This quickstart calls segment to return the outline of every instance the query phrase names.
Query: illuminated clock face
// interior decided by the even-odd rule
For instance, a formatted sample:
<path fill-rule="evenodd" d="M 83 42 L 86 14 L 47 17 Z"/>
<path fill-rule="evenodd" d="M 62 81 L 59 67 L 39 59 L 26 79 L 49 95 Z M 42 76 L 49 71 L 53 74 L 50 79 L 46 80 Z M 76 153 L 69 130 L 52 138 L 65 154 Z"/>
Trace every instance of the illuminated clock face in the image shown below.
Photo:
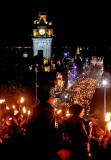
<path fill-rule="evenodd" d="M 45 33 L 45 29 L 40 29 L 39 32 L 40 35 L 44 35 Z"/>

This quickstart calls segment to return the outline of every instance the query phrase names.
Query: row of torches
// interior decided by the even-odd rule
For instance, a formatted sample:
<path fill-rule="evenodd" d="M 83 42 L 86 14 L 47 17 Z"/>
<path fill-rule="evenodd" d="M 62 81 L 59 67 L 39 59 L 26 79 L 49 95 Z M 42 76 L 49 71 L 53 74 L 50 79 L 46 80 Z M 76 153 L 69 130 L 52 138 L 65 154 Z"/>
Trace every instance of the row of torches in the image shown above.
<path fill-rule="evenodd" d="M 3 122 L 6 118 L 7 116 L 8 118 L 9 119 L 7 120 L 12 121 L 12 117 L 18 115 L 19 118 L 23 118 L 22 119 L 23 122 L 25 118 L 26 124 L 28 124 L 28 120 L 32 117 L 32 112 L 33 108 L 28 108 L 30 107 L 25 106 L 24 101 L 24 97 L 21 97 L 17 104 L 18 105 L 11 105 L 13 106 L 6 105 L 6 100 L 5 99 L 1 99 L 0 102 L 1 109 L 0 112 L 4 112 L 2 114 L 2 116 L 0 116 L 0 142 L 2 142 L 2 139 L 7 138 L 9 138 L 9 136 L 6 136 L 3 132 L 3 126 L 4 128 L 3 124 L 4 126 Z M 54 108 L 54 112 L 56 117 L 58 117 L 62 119 L 62 118 L 66 118 L 70 117 L 70 114 L 68 109 L 66 112 L 65 117 L 62 117 L 63 112 L 62 109 L 60 109 Z M 57 127 L 58 123 L 56 123 L 58 121 L 55 121 L 55 125 L 56 128 L 59 128 Z M 9 112 L 8 117 L 6 114 L 6 117 L 4 116 L 6 111 L 8 114 Z M 2 107 L 2 104 L 5 104 L 5 106 Z M 13 114 L 10 114 L 10 110 L 11 112 Z M 22 128 L 22 126 L 19 127 Z"/>
<path fill-rule="evenodd" d="M 25 105 L 24 100 L 25 102 L 24 97 L 21 97 L 20 100 L 18 100 L 16 105 L 8 105 L 6 104 L 6 100 L 4 99 L 0 99 L 0 142 L 2 143 L 4 138 L 10 138 L 8 131 L 8 127 L 11 125 L 14 125 L 10 123 L 12 122 L 14 118 L 15 120 L 15 125 L 17 125 L 20 132 L 23 131 L 25 132 L 22 134 L 25 134 L 27 125 L 28 124 L 28 120 L 31 118 L 32 112 L 32 108 L 29 108 L 31 107 Z M 6 128 L 7 126 L 7 134 L 5 130 L 5 134 L 4 132 L 4 128 Z"/>
<path fill-rule="evenodd" d="M 21 109 L 23 113 L 28 115 L 29 117 L 31 114 L 31 109 L 26 110 L 28 109 L 27 108 L 24 104 L 23 106 L 24 101 L 24 97 L 21 97 L 18 105 L 19 105 L 19 107 L 17 110 L 16 105 L 12 105 L 12 107 L 8 107 L 10 106 L 6 105 L 6 110 L 10 110 L 13 109 L 14 113 L 14 115 L 17 115 L 19 113 L 20 109 Z M 3 104 L 5 101 L 5 99 L 1 99 L 3 100 L 0 100 L 0 104 Z"/>

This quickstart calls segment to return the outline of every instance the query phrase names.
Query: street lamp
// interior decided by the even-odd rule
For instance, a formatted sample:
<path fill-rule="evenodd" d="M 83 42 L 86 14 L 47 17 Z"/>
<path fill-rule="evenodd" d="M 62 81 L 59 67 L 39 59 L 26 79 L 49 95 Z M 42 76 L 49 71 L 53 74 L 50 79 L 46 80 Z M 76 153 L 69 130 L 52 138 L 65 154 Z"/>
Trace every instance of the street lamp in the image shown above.
<path fill-rule="evenodd" d="M 104 89 L 104 116 L 106 112 L 106 90 L 107 80 L 104 79 L 102 82 Z"/>

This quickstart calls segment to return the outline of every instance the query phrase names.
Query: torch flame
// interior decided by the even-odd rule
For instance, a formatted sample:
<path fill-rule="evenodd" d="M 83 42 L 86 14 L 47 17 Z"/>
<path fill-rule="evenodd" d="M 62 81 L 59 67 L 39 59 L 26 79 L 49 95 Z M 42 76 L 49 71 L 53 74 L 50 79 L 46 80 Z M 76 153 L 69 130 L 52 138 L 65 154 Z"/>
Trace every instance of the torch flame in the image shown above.
<path fill-rule="evenodd" d="M 31 113 L 31 111 L 29 110 L 27 112 L 29 116 Z"/>
<path fill-rule="evenodd" d="M 24 97 L 21 97 L 20 99 L 20 103 L 23 103 L 24 101 Z"/>
<path fill-rule="evenodd" d="M 0 104 L 4 103 L 5 101 L 5 99 L 0 99 Z"/>
<path fill-rule="evenodd" d="M 105 120 L 106 122 L 110 121 L 110 115 L 111 117 L 110 112 L 109 112 L 105 114 Z"/>
<path fill-rule="evenodd" d="M 25 105 L 22 109 L 24 114 L 26 113 L 26 108 Z"/>
<path fill-rule="evenodd" d="M 108 131 L 111 131 L 111 121 L 109 121 L 107 125 Z"/>
<path fill-rule="evenodd" d="M 57 114 L 60 114 L 62 111 L 60 108 L 57 112 Z"/>
<path fill-rule="evenodd" d="M 70 117 L 70 114 L 68 109 L 66 112 L 66 117 Z"/>
<path fill-rule="evenodd" d="M 9 106 L 6 106 L 6 110 L 10 110 Z"/>
<path fill-rule="evenodd" d="M 15 109 L 15 105 L 12 105 L 12 108 Z"/>

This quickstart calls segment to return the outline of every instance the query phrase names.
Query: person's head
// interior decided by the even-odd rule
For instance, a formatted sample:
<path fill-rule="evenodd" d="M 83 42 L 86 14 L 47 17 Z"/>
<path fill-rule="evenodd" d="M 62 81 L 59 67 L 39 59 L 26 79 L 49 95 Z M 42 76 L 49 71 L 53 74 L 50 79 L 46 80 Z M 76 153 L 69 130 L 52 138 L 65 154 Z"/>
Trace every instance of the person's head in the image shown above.
<path fill-rule="evenodd" d="M 106 149 L 111 150 L 111 135 L 108 136 L 108 134 L 105 138 L 104 136 L 103 146 L 105 150 Z"/>
<path fill-rule="evenodd" d="M 75 105 L 70 106 L 70 110 L 69 108 L 70 112 L 71 113 L 75 116 L 77 116 L 81 118 L 84 116 L 84 112 L 85 110 L 83 106 L 77 104 L 73 104 Z"/>
<path fill-rule="evenodd" d="M 48 90 L 44 89 L 46 88 L 39 87 L 38 89 L 37 96 L 40 102 L 47 102 L 51 96 Z"/>

